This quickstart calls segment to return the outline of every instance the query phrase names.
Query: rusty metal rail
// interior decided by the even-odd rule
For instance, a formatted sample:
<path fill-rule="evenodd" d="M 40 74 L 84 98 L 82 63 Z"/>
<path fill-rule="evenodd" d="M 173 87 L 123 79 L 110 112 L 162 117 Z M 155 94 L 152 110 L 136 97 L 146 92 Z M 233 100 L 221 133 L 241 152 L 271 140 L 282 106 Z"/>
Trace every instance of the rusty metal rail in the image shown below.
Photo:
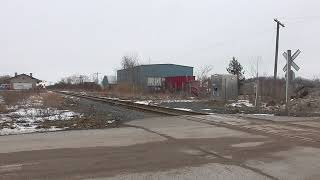
<path fill-rule="evenodd" d="M 61 91 L 54 91 L 57 93 L 82 98 L 88 99 L 90 100 L 102 102 L 117 106 L 120 106 L 129 109 L 133 109 L 135 110 L 148 112 L 173 116 L 186 115 L 208 115 L 207 113 L 191 111 L 187 111 L 158 106 L 154 105 L 150 105 L 140 104 L 134 102 L 130 100 L 126 100 L 116 99 L 105 97 L 101 97 L 90 95 L 83 94 L 71 92 Z"/>

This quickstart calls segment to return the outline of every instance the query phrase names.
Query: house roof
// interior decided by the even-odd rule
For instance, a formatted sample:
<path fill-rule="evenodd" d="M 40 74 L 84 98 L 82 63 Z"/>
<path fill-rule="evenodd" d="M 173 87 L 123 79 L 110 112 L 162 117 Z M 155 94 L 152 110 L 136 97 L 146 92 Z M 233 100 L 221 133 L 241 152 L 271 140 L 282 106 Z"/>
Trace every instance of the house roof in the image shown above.
<path fill-rule="evenodd" d="M 40 83 L 42 81 L 38 79 L 23 73 L 24 74 L 20 74 L 16 76 L 12 77 L 6 80 L 9 81 L 12 79 L 14 79 L 22 76 L 26 76 L 37 81 L 37 83 Z"/>

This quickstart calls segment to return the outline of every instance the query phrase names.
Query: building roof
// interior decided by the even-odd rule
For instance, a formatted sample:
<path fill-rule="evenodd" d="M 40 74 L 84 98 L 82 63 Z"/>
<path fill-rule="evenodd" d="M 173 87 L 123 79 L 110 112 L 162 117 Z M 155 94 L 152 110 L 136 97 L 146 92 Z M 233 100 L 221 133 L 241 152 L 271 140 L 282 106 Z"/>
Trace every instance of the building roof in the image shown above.
<path fill-rule="evenodd" d="M 26 76 L 37 81 L 37 83 L 40 83 L 42 81 L 29 75 L 22 73 L 24 74 L 20 74 L 16 76 L 12 77 L 6 80 L 9 81 L 12 79 L 14 79 L 18 77 L 25 76 Z"/>
<path fill-rule="evenodd" d="M 166 65 L 179 66 L 192 68 L 194 67 L 184 65 L 174 64 L 166 63 L 168 64 L 148 64 L 138 65 L 141 66 L 147 66 L 160 65 Z"/>
<path fill-rule="evenodd" d="M 175 64 L 166 63 L 168 64 L 164 63 L 166 64 L 144 64 L 135 66 L 134 68 L 138 67 L 149 66 L 177 66 L 189 68 L 194 68 L 192 66 L 188 66 Z M 126 69 L 121 69 L 118 71 L 124 70 Z"/>

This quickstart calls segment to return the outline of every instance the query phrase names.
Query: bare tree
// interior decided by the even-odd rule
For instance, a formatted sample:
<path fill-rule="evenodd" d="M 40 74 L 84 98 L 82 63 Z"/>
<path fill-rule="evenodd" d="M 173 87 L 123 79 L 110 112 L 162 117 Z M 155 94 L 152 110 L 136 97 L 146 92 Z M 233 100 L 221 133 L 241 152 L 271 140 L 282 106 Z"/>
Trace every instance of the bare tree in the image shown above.
<path fill-rule="evenodd" d="M 134 67 L 139 65 L 139 58 L 137 53 L 131 53 L 122 57 L 121 65 L 123 69 L 130 69 L 134 68 Z"/>
<path fill-rule="evenodd" d="M 132 90 L 134 93 L 136 86 L 135 88 L 135 84 L 136 84 L 139 82 L 138 71 L 135 67 L 139 65 L 139 57 L 137 53 L 131 53 L 122 57 L 121 64 L 122 67 L 125 71 L 126 69 L 126 78 L 127 82 L 129 82 L 132 86 Z"/>
<path fill-rule="evenodd" d="M 0 76 L 0 83 L 5 83 L 7 79 L 8 79 L 12 76 L 8 75 L 4 75 Z"/>
<path fill-rule="evenodd" d="M 258 106 L 259 90 L 259 64 L 261 60 L 261 57 L 257 57 L 252 59 L 250 64 L 251 68 L 251 73 L 252 77 L 256 79 L 255 86 L 255 106 Z"/>
<path fill-rule="evenodd" d="M 70 75 L 72 76 L 68 76 L 61 79 L 60 82 L 66 84 L 81 84 L 85 82 L 90 82 L 90 80 L 89 76 L 85 75 Z"/>
<path fill-rule="evenodd" d="M 214 68 L 210 65 L 207 65 L 199 67 L 197 75 L 197 79 L 200 81 L 200 85 L 203 86 L 210 80 L 210 74 L 213 69 Z"/>

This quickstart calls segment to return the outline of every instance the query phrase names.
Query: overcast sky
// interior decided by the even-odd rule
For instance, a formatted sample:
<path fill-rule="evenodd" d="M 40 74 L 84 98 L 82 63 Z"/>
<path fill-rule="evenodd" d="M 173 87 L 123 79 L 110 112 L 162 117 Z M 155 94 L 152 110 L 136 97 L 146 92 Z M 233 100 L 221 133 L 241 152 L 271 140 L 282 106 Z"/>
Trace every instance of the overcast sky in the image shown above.
<path fill-rule="evenodd" d="M 134 52 L 139 54 L 141 63 L 173 63 L 194 66 L 196 71 L 199 66 L 208 65 L 213 65 L 213 73 L 226 73 L 226 68 L 232 56 L 236 56 L 246 69 L 246 76 L 250 78 L 250 62 L 260 56 L 262 60 L 260 64 L 261 74 L 273 75 L 276 25 L 272 18 L 278 18 L 287 26 L 281 29 L 279 57 L 279 75 L 283 77 L 282 67 L 285 63 L 284 59 L 281 54 L 288 49 L 295 50 L 299 48 L 302 52 L 295 62 L 302 67 L 296 75 L 311 78 L 315 76 L 320 77 L 318 56 L 320 37 L 320 1 L 316 0 L 175 0 L 0 0 L 0 74 L 28 73 L 32 71 L 37 78 L 49 81 L 56 81 L 64 76 L 74 74 L 85 74 L 89 75 L 95 72 L 99 72 L 103 74 L 114 75 L 114 70 L 120 67 L 120 60 L 123 55 Z"/>

